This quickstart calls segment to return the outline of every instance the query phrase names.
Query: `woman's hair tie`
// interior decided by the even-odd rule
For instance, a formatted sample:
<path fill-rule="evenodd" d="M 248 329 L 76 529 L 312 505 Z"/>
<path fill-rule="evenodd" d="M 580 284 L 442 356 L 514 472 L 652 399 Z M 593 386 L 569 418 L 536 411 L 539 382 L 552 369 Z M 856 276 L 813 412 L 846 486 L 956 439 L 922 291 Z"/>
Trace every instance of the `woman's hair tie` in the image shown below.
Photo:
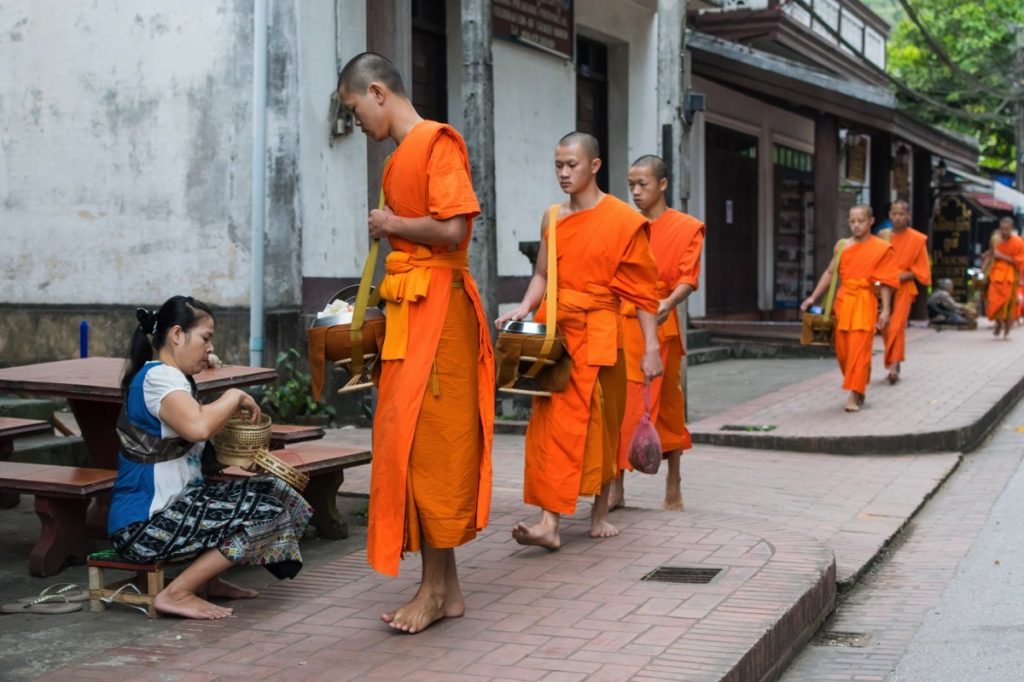
<path fill-rule="evenodd" d="M 158 324 L 158 312 L 146 310 L 145 308 L 137 308 L 136 315 L 140 325 L 140 329 L 144 334 L 151 335 L 155 335 Z"/>

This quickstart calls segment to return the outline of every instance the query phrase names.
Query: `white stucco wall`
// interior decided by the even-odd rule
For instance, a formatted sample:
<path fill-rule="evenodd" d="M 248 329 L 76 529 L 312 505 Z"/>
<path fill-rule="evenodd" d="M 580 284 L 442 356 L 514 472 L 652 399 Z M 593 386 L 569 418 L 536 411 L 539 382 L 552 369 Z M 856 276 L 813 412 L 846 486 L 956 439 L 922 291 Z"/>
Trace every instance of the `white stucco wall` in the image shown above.
<path fill-rule="evenodd" d="M 187 292 L 218 306 L 247 306 L 249 295 L 252 44 L 252 3 L 248 0 L 169 3 L 152 0 L 69 3 L 58 0 L 10 0 L 0 13 L 0 224 L 4 243 L 0 251 L 0 302 L 23 304 L 124 304 L 159 301 L 172 294 Z M 272 1 L 268 53 L 268 164 L 265 296 L 269 308 L 296 304 L 298 300 L 301 222 L 299 141 L 298 3 Z M 300 5 L 332 7 L 332 0 L 318 0 Z M 333 21 L 327 43 L 333 56 Z"/>
<path fill-rule="evenodd" d="M 331 0 L 305 0 L 299 4 L 299 84 L 300 112 L 299 169 L 302 224 L 302 277 L 354 277 L 360 274 L 368 249 L 366 226 L 367 207 L 366 136 L 355 126 L 351 134 L 337 139 L 332 147 L 329 143 L 328 113 L 331 94 L 336 87 L 338 70 L 337 49 L 341 65 L 366 49 L 365 0 L 339 0 L 341 39 L 335 42 L 335 2 Z"/>

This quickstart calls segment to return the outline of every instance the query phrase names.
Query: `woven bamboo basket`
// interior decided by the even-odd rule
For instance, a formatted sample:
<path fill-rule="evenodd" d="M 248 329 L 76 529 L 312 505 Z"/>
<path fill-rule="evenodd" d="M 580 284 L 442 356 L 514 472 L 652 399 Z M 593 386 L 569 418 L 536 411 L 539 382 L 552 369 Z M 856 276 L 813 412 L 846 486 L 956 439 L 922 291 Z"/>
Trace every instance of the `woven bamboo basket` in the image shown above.
<path fill-rule="evenodd" d="M 229 466 L 245 467 L 253 463 L 261 470 L 283 480 L 301 493 L 309 483 L 308 475 L 298 470 L 271 454 L 269 450 L 271 438 L 272 422 L 269 416 L 263 414 L 259 423 L 255 425 L 233 416 L 222 430 L 213 437 L 218 461 Z"/>

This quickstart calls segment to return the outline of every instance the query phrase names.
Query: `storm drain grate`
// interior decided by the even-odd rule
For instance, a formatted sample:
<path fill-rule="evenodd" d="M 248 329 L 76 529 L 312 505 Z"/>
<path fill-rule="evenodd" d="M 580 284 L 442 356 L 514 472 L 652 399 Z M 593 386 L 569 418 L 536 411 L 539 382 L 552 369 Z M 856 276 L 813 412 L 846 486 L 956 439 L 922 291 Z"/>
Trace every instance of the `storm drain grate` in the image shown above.
<path fill-rule="evenodd" d="M 725 424 L 720 427 L 720 430 L 727 431 L 752 432 L 767 432 L 774 431 L 777 427 L 776 425 L 766 424 L 755 425 L 735 424 Z"/>
<path fill-rule="evenodd" d="M 868 633 L 863 633 L 839 631 L 822 631 L 811 641 L 812 645 L 819 646 L 848 647 L 861 648 L 869 646 L 873 639 L 872 635 Z"/>
<path fill-rule="evenodd" d="M 662 566 L 645 575 L 642 580 L 651 581 L 691 584 L 708 584 L 723 570 L 716 568 L 702 568 L 684 567 Z"/>

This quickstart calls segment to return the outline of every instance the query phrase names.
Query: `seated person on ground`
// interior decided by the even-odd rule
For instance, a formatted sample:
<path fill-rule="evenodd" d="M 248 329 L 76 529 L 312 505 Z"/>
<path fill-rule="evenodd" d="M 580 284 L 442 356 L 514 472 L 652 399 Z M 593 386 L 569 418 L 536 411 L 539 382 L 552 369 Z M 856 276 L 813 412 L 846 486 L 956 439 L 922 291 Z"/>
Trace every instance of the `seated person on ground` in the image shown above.
<path fill-rule="evenodd" d="M 952 296 L 953 286 L 952 280 L 945 278 L 938 281 L 938 286 L 929 297 L 927 302 L 930 320 L 933 324 L 951 324 L 956 325 L 969 323 L 966 316 L 967 312 L 965 306 L 957 302 Z"/>
<path fill-rule="evenodd" d="M 214 317 L 208 306 L 190 297 L 173 296 L 157 311 L 137 310 L 139 324 L 133 334 L 122 386 L 124 405 L 117 428 L 122 445 L 107 526 L 115 550 L 128 561 L 143 563 L 196 558 L 189 566 L 155 597 L 154 607 L 161 612 L 197 619 L 220 619 L 231 615 L 233 609 L 212 604 L 196 595 L 205 583 L 210 597 L 249 598 L 259 596 L 255 590 L 241 588 L 217 577 L 233 564 L 262 565 L 278 578 L 293 578 L 301 568 L 300 540 L 313 512 L 304 499 L 279 479 L 265 476 L 205 483 L 202 471 L 216 471 L 213 449 L 204 443 L 222 428 L 238 412 L 255 422 L 262 414 L 253 398 L 239 389 L 230 389 L 209 405 L 199 404 L 193 376 L 207 367 L 209 354 L 213 351 Z"/>

